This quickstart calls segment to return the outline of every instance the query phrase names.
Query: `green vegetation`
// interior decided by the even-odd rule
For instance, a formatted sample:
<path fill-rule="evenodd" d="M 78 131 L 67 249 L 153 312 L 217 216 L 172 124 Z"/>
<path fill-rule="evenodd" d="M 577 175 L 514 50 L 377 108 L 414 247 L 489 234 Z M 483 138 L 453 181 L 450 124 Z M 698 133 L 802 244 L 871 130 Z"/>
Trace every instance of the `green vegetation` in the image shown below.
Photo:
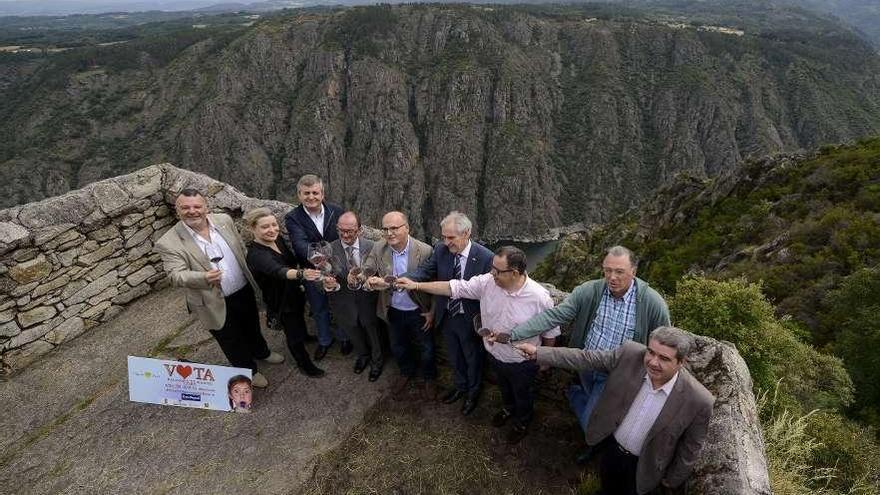
<path fill-rule="evenodd" d="M 630 247 L 642 257 L 639 275 L 667 294 L 674 324 L 694 332 L 734 343 L 750 369 L 757 394 L 762 394 L 761 413 L 775 493 L 875 493 L 880 490 L 880 461 L 877 431 L 880 421 L 880 370 L 873 352 L 880 343 L 880 219 L 880 137 L 852 145 L 824 148 L 813 156 L 794 160 L 784 157 L 747 163 L 732 176 L 710 181 L 685 177 L 662 192 L 639 219 L 625 216 L 581 236 L 561 242 L 557 253 L 541 265 L 534 276 L 568 289 L 588 278 L 596 278 L 604 248 L 617 243 Z"/>

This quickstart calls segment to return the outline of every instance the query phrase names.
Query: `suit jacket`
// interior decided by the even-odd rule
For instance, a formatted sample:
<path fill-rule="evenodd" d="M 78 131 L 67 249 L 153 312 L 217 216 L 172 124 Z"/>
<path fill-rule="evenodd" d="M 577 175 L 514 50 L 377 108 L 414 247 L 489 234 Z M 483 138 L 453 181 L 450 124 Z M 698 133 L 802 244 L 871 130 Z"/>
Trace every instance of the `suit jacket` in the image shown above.
<path fill-rule="evenodd" d="M 443 242 L 437 242 L 429 259 L 414 270 L 403 275 L 415 281 L 447 281 L 453 278 L 454 256 Z M 471 247 L 462 277 L 466 281 L 474 276 L 488 273 L 492 266 L 493 253 L 482 245 L 471 241 Z M 442 328 L 443 322 L 447 314 L 448 296 L 434 295 L 434 322 L 438 328 Z M 469 323 L 480 311 L 480 305 L 478 300 L 468 299 L 463 299 L 463 309 Z"/>
<path fill-rule="evenodd" d="M 343 212 L 342 207 L 324 202 L 325 213 L 323 227 L 323 234 L 318 230 L 306 211 L 303 205 L 299 205 L 287 213 L 284 220 L 288 233 L 292 250 L 297 257 L 303 260 L 308 260 L 308 247 L 310 243 L 324 241 L 331 242 L 339 238 L 336 228 L 336 223 Z"/>
<path fill-rule="evenodd" d="M 175 226 L 167 231 L 157 242 L 153 249 L 162 257 L 165 270 L 169 277 L 173 286 L 185 288 L 187 310 L 196 315 L 207 329 L 220 329 L 224 324 L 226 317 L 225 299 L 220 291 L 205 280 L 205 272 L 212 269 L 209 259 L 203 251 L 197 246 L 190 233 L 182 222 L 178 222 Z M 247 265 L 244 245 L 231 218 L 224 214 L 208 214 L 208 219 L 220 233 L 232 250 L 239 265 L 252 287 L 258 287 Z"/>
<path fill-rule="evenodd" d="M 368 266 L 381 271 L 392 264 L 391 253 L 392 249 L 384 239 L 375 243 L 369 256 L 363 261 L 362 266 Z M 431 256 L 432 248 L 428 245 L 410 236 L 411 245 L 408 254 L 407 272 L 414 270 Z M 423 313 L 430 312 L 432 308 L 432 295 L 418 291 L 408 291 L 409 295 Z M 377 315 L 388 323 L 387 311 L 391 303 L 391 290 L 379 291 L 379 298 L 377 306 Z"/>
<path fill-rule="evenodd" d="M 339 291 L 328 293 L 333 315 L 339 325 L 346 329 L 355 327 L 359 319 L 365 328 L 376 325 L 376 313 L 379 294 L 375 291 L 349 290 L 347 284 L 347 277 L 350 267 L 341 239 L 337 239 L 331 243 L 333 257 L 337 260 L 334 266 L 334 273 L 341 287 Z M 365 238 L 359 238 L 360 260 L 362 265 L 369 255 L 373 248 L 374 242 Z"/>
<path fill-rule="evenodd" d="M 683 367 L 671 393 L 646 438 L 639 456 L 636 477 L 637 491 L 641 494 L 650 492 L 663 481 L 669 486 L 675 487 L 684 483 L 691 473 L 705 439 L 715 397 Z M 644 365 L 645 345 L 629 341 L 612 351 L 588 351 L 571 348 L 538 347 L 537 363 L 575 370 L 599 370 L 609 373 L 604 391 L 591 415 L 586 433 L 586 440 L 589 445 L 597 445 L 614 432 L 626 415 L 640 388 L 646 372 Z"/>

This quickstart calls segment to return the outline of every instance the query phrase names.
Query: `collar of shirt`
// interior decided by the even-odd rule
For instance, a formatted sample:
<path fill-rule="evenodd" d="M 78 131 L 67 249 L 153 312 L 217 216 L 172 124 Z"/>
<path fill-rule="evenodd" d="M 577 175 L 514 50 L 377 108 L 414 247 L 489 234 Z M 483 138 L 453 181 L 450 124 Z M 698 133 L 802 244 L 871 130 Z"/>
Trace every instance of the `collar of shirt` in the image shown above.
<path fill-rule="evenodd" d="M 313 221 L 320 220 L 318 219 L 323 220 L 324 215 L 325 213 L 325 209 L 323 204 L 322 202 L 320 211 L 317 213 L 312 213 L 309 209 L 304 207 L 304 208 L 307 214 L 311 217 Z"/>
<path fill-rule="evenodd" d="M 502 291 L 511 297 L 519 297 L 530 283 L 531 281 L 530 277 L 526 274 L 525 280 L 522 286 L 516 290 L 512 292 L 502 289 Z"/>
<path fill-rule="evenodd" d="M 663 391 L 667 397 L 670 395 L 674 387 L 680 372 L 676 372 L 664 385 L 657 389 L 654 388 L 649 376 L 646 371 L 644 378 L 651 392 L 656 393 Z"/>
<path fill-rule="evenodd" d="M 393 255 L 396 256 L 404 256 L 408 254 L 408 250 L 412 241 L 409 237 L 405 246 L 403 250 L 399 251 L 396 250 L 392 247 L 390 245 L 388 246 L 391 250 Z"/>
<path fill-rule="evenodd" d="M 469 254 L 472 245 L 470 240 L 468 242 L 464 249 L 459 253 L 458 254 L 463 258 L 466 260 L 469 256 Z"/>
<path fill-rule="evenodd" d="M 347 244 L 344 242 L 340 241 L 342 244 L 344 252 L 349 247 L 353 247 L 354 251 L 358 251 L 359 253 L 359 238 L 356 238 L 354 242 L 351 244 Z"/>
<path fill-rule="evenodd" d="M 199 240 L 205 243 L 213 243 L 213 234 L 219 235 L 219 232 L 216 228 L 212 223 L 209 218 L 206 217 L 206 221 L 208 225 L 209 231 L 209 235 L 212 239 L 208 240 L 203 238 L 200 234 L 190 227 L 185 223 L 181 222 L 193 238 L 198 244 Z"/>
<path fill-rule="evenodd" d="M 622 302 L 630 303 L 635 294 L 636 290 L 636 283 L 634 279 L 630 285 L 626 293 L 620 298 L 615 297 L 610 291 L 609 287 L 606 285 L 604 291 L 610 298 L 616 302 Z"/>

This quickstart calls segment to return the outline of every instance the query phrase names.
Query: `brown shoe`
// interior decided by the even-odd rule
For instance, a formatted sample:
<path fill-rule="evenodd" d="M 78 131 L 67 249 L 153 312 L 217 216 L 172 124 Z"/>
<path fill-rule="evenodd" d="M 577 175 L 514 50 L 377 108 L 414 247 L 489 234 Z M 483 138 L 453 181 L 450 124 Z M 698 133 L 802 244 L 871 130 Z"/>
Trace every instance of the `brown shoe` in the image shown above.
<path fill-rule="evenodd" d="M 402 400 L 408 391 L 408 385 L 411 378 L 404 376 L 398 376 L 392 384 L 391 389 L 392 395 L 395 400 Z"/>
<path fill-rule="evenodd" d="M 434 380 L 429 380 L 424 383 L 423 394 L 423 398 L 428 401 L 436 401 L 438 396 L 438 389 Z"/>

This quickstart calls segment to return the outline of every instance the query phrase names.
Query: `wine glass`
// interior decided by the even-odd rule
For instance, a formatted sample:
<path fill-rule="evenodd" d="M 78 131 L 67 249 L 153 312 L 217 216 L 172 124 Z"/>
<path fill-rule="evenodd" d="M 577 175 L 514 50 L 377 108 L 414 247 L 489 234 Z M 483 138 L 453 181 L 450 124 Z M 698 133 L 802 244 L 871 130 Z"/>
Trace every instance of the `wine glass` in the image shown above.
<path fill-rule="evenodd" d="M 370 278 L 377 275 L 377 271 L 374 267 L 370 266 L 363 266 L 361 269 L 360 281 L 362 286 L 362 289 L 366 291 L 373 291 L 365 282 Z"/>
<path fill-rule="evenodd" d="M 314 267 L 320 269 L 327 259 L 327 249 L 329 246 L 327 243 L 322 241 L 323 242 L 314 242 L 309 244 L 307 253 L 308 261 L 311 262 Z"/>
<path fill-rule="evenodd" d="M 361 288 L 364 282 L 361 279 L 363 272 L 362 267 L 354 266 L 350 268 L 348 275 L 348 283 L 347 285 L 350 290 L 357 290 Z M 354 282 L 350 281 L 354 278 Z"/>
<path fill-rule="evenodd" d="M 220 269 L 218 264 L 223 258 L 223 251 L 213 244 L 206 244 L 204 249 L 207 258 L 208 258 L 214 269 Z"/>
<path fill-rule="evenodd" d="M 383 276 L 383 280 L 389 285 L 388 290 L 395 290 L 399 292 L 403 291 L 403 289 L 399 287 L 395 287 L 398 276 L 394 274 L 394 270 L 393 266 L 385 265 L 384 270 L 385 275 Z"/>

